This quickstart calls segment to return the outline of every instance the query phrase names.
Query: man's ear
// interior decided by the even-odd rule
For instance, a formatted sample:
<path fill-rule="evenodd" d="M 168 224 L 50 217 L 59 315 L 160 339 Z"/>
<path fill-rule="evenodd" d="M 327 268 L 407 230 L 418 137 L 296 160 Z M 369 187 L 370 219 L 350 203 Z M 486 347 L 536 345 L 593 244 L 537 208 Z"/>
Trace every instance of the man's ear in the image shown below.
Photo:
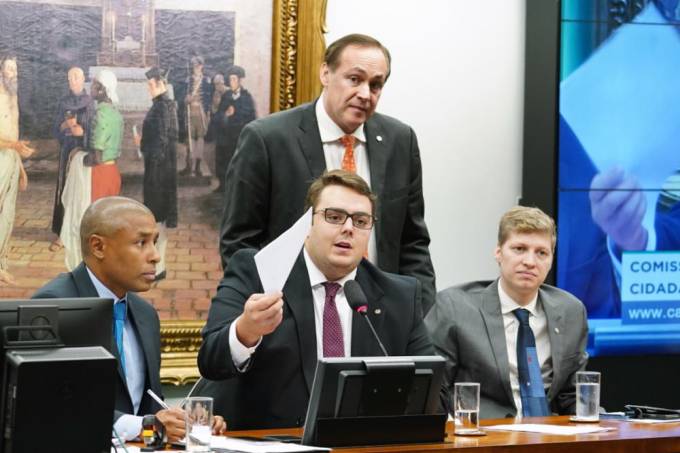
<path fill-rule="evenodd" d="M 326 62 L 323 62 L 320 68 L 320 80 L 323 87 L 324 87 L 328 86 L 328 80 L 330 72 L 330 69 Z"/>
<path fill-rule="evenodd" d="M 497 246 L 494 253 L 495 259 L 498 265 L 499 264 L 500 266 L 500 261 L 501 247 L 499 246 Z"/>
<path fill-rule="evenodd" d="M 103 260 L 105 256 L 106 242 L 106 237 L 96 234 L 92 234 L 88 240 L 89 250 L 89 254 L 99 260 Z"/>

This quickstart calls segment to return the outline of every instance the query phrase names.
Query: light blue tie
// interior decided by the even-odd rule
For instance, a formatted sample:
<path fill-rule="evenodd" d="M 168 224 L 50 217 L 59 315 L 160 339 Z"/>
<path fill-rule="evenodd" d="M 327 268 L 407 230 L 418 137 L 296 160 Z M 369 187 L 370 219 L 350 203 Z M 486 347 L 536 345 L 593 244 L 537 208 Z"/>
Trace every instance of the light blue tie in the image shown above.
<path fill-rule="evenodd" d="M 530 312 L 525 309 L 515 309 L 513 313 L 519 321 L 519 325 L 517 339 L 517 356 L 518 378 L 520 386 L 520 393 L 522 405 L 522 411 L 524 416 L 547 416 L 551 415 L 548 407 L 540 367 L 537 355 L 534 335 L 529 323 L 529 318 Z"/>
<path fill-rule="evenodd" d="M 113 332 L 119 354 L 121 367 L 124 375 L 126 373 L 124 349 L 123 344 L 123 335 L 126 316 L 126 300 L 123 299 L 114 304 L 113 311 Z"/>

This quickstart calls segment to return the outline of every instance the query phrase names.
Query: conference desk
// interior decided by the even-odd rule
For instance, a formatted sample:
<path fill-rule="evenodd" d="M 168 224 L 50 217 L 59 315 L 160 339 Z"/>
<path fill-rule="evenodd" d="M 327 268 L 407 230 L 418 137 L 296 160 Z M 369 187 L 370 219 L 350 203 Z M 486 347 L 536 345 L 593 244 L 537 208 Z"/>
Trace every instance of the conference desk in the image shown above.
<path fill-rule="evenodd" d="M 414 452 L 443 452 L 468 450 L 472 453 L 498 453 L 509 452 L 516 453 L 529 452 L 533 453 L 542 452 L 550 453 L 607 452 L 628 453 L 653 452 L 657 453 L 680 452 L 680 422 L 676 423 L 649 425 L 617 420 L 602 420 L 599 426 L 612 427 L 616 430 L 601 433 L 564 436 L 516 432 L 489 431 L 485 437 L 470 437 L 454 436 L 451 421 L 447 425 L 447 436 L 444 442 L 431 444 L 415 444 L 335 449 L 344 452 L 368 453 L 373 452 L 409 453 Z M 269 434 L 289 434 L 301 436 L 301 429 L 280 429 L 276 430 L 232 431 L 227 435 L 260 437 Z M 521 423 L 545 423 L 565 425 L 570 424 L 568 417 L 558 417 L 526 418 Z M 482 420 L 482 426 L 515 423 L 513 419 Z"/>

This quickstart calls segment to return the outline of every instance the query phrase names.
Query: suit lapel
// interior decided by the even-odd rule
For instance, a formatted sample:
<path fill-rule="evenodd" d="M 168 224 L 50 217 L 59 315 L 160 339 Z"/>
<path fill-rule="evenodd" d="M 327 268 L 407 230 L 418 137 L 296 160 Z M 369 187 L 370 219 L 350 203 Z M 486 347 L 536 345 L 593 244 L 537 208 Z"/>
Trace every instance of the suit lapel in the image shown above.
<path fill-rule="evenodd" d="M 553 376 L 552 382 L 547 396 L 549 403 L 556 395 L 556 391 L 562 387 L 561 380 L 562 378 L 560 365 L 564 355 L 562 348 L 562 336 L 565 329 L 563 322 L 562 307 L 555 301 L 545 296 L 543 291 L 539 289 L 539 300 L 540 300 L 547 319 L 547 326 L 550 342 Z"/>
<path fill-rule="evenodd" d="M 316 103 L 311 103 L 302 110 L 302 116 L 299 127 L 301 132 L 298 135 L 298 141 L 302 152 L 308 164 L 311 177 L 315 178 L 322 174 L 326 168 L 326 163 L 325 159 L 317 121 L 315 113 L 315 107 Z"/>
<path fill-rule="evenodd" d="M 384 192 L 384 187 L 388 157 L 387 153 L 392 147 L 385 144 L 386 137 L 383 132 L 379 124 L 373 119 L 369 119 L 365 124 L 364 130 L 367 142 L 366 144 L 370 170 L 371 188 L 374 193 L 378 195 L 378 207 L 377 211 L 379 219 L 388 217 L 381 212 L 380 200 Z M 376 238 L 382 237 L 382 227 L 385 222 L 376 222 Z"/>
<path fill-rule="evenodd" d="M 143 316 L 140 305 L 145 303 L 132 293 L 128 293 L 127 297 L 129 317 L 134 329 L 144 356 L 147 371 L 146 375 L 150 377 L 154 374 L 149 371 L 157 367 L 151 362 L 154 349 L 154 343 L 155 339 L 149 333 L 156 331 L 149 323 L 149 319 Z M 155 388 L 154 383 L 149 382 L 151 388 Z"/>
<path fill-rule="evenodd" d="M 308 272 L 304 260 L 303 253 L 300 253 L 297 260 L 283 289 L 284 300 L 295 320 L 295 326 L 297 330 L 298 343 L 300 347 L 300 354 L 305 381 L 309 393 L 313 381 L 317 360 L 317 352 L 313 300 Z"/>
<path fill-rule="evenodd" d="M 73 278 L 80 297 L 100 297 L 89 275 L 84 262 L 81 262 L 72 272 Z M 117 363 L 118 375 L 122 382 L 122 387 L 124 388 L 131 405 L 131 399 L 127 387 L 127 383 L 121 365 L 121 358 L 116 344 L 113 338 L 113 332 L 112 330 L 111 339 L 111 346 L 108 350 L 116 357 Z M 113 306 L 111 308 L 113 312 Z"/>
<path fill-rule="evenodd" d="M 498 294 L 498 280 L 495 281 L 482 292 L 483 301 L 480 310 L 486 326 L 488 336 L 493 352 L 500 381 L 508 399 L 514 406 L 514 399 L 512 393 L 509 376 L 510 373 L 505 334 L 500 302 Z"/>
<path fill-rule="evenodd" d="M 368 303 L 368 308 L 367 313 L 379 337 L 383 331 L 382 327 L 386 309 L 384 304 L 383 297 L 384 293 L 366 270 L 365 260 L 362 260 L 357 270 L 356 279 L 366 296 Z M 372 334 L 366 320 L 360 318 L 363 316 L 353 311 L 352 318 L 351 356 L 382 356 L 383 354 L 380 348 Z"/>
<path fill-rule="evenodd" d="M 383 191 L 386 173 L 386 166 L 388 159 L 387 151 L 392 148 L 386 145 L 386 137 L 379 124 L 373 119 L 369 119 L 365 124 L 364 130 L 367 142 L 367 150 L 371 175 L 371 185 L 372 191 L 380 195 Z"/>
<path fill-rule="evenodd" d="M 88 273 L 84 262 L 81 262 L 72 272 L 73 277 L 79 296 L 84 297 L 100 297 Z"/>

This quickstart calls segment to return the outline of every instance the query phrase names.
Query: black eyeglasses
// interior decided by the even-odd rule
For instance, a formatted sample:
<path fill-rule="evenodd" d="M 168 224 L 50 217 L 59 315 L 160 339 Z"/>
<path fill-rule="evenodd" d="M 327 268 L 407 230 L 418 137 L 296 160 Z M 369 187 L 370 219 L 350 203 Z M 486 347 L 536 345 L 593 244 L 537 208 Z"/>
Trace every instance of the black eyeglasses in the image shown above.
<path fill-rule="evenodd" d="M 370 214 L 363 212 L 349 213 L 343 209 L 335 208 L 326 208 L 313 212 L 315 214 L 323 212 L 325 221 L 331 224 L 338 225 L 343 225 L 349 216 L 352 220 L 353 227 L 366 230 L 371 229 L 377 218 L 376 218 Z"/>

